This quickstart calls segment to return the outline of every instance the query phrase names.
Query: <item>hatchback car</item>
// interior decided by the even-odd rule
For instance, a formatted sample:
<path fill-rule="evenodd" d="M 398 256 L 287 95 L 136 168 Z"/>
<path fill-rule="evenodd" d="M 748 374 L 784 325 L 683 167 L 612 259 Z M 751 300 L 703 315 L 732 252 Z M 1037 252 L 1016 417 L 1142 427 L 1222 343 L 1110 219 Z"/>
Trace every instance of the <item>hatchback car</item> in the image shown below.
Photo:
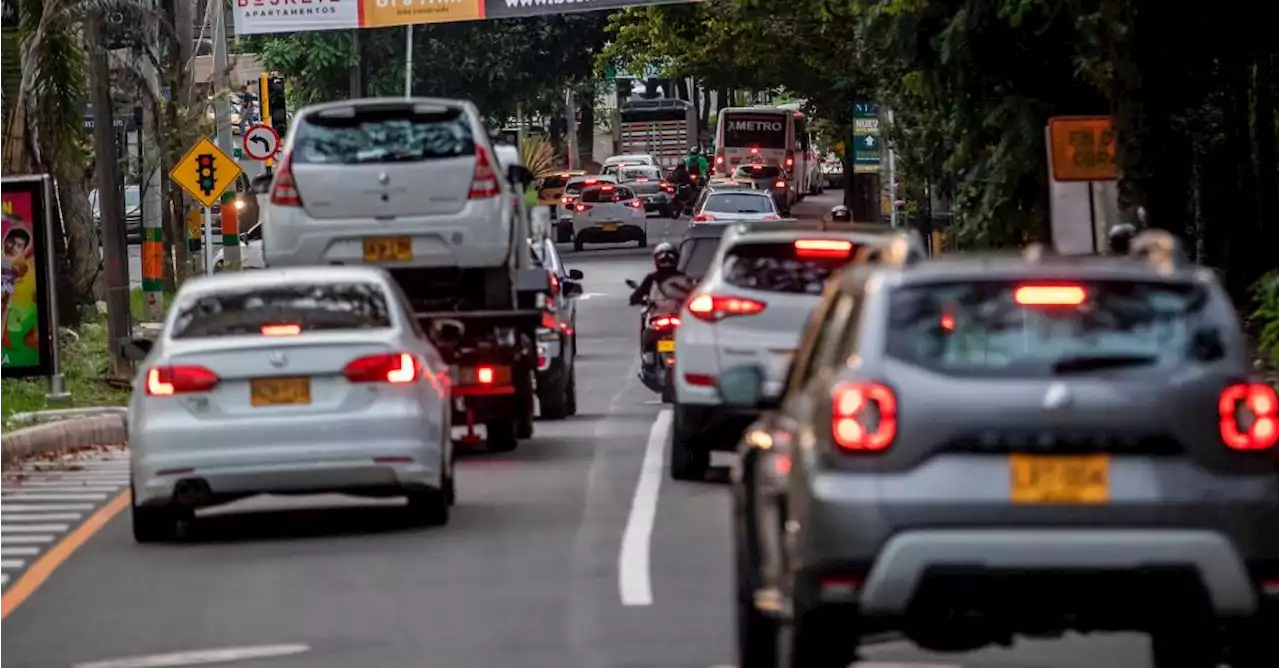
<path fill-rule="evenodd" d="M 573 206 L 574 249 L 581 251 L 585 243 L 626 243 L 635 241 L 640 248 L 647 246 L 647 218 L 643 203 L 628 186 L 605 184 L 587 187 Z"/>
<path fill-rule="evenodd" d="M 125 348 L 129 357 L 141 362 L 129 405 L 133 533 L 140 543 L 171 538 L 178 522 L 191 517 L 194 509 L 259 494 L 303 494 L 335 492 L 375 496 L 404 495 L 415 518 L 430 525 L 448 522 L 453 486 L 449 368 L 420 329 L 398 287 L 383 270 L 360 267 L 319 267 L 223 274 L 187 280 L 178 291 L 157 341 L 137 340 Z"/>
<path fill-rule="evenodd" d="M 715 389 L 721 371 L 745 364 L 760 364 L 769 369 L 772 381 L 780 383 L 799 341 L 803 323 L 816 303 L 828 277 L 851 261 L 862 247 L 885 245 L 900 236 L 889 234 L 887 227 L 875 225 L 846 225 L 836 229 L 823 229 L 822 223 L 792 222 L 741 224 L 727 228 L 707 273 L 685 303 L 676 340 L 676 376 L 671 435 L 670 472 L 674 479 L 701 479 L 706 475 L 712 449 L 731 450 L 747 424 L 754 418 L 754 413 L 724 406 Z M 923 255 L 923 245 L 912 236 L 912 252 Z"/>
<path fill-rule="evenodd" d="M 468 101 L 426 98 L 373 98 L 334 102 L 302 108 L 291 126 L 288 150 L 275 171 L 264 229 L 264 256 L 269 267 L 376 262 L 407 268 L 443 264 L 463 268 L 501 266 L 510 250 L 512 221 L 511 191 L 475 106 Z"/>
<path fill-rule="evenodd" d="M 734 188 L 707 188 L 700 197 L 694 208 L 692 223 L 731 223 L 779 220 L 782 217 L 773 197 L 767 192 L 750 189 L 739 184 Z"/>
<path fill-rule="evenodd" d="M 771 410 L 744 435 L 734 481 L 739 655 L 744 668 L 770 667 L 790 654 L 788 665 L 845 666 L 856 656 L 859 635 L 896 631 L 928 650 L 966 651 L 1019 636 L 1054 637 L 1069 631 L 1134 631 L 1150 633 L 1154 668 L 1276 666 L 1277 556 L 1277 402 L 1275 389 L 1252 378 L 1251 353 L 1230 300 L 1210 270 L 1185 265 L 1156 234 L 1146 258 L 972 257 L 854 267 L 830 282 L 809 322 L 779 399 L 768 399 L 762 387 L 773 371 L 747 366 L 722 372 L 719 392 L 728 405 Z"/>
<path fill-rule="evenodd" d="M 591 174 L 571 177 L 567 182 L 563 191 L 554 221 L 556 230 L 556 241 L 562 243 L 571 241 L 573 236 L 573 226 L 574 206 L 578 200 L 584 188 L 600 184 L 615 184 L 619 181 L 616 176 L 599 174 Z"/>
<path fill-rule="evenodd" d="M 655 166 L 626 166 L 619 169 L 618 174 L 619 181 L 631 189 L 643 202 L 646 213 L 656 212 L 666 217 L 673 218 L 678 214 L 673 205 L 673 196 L 675 189 L 663 176 L 660 168 Z"/>
<path fill-rule="evenodd" d="M 756 189 L 769 192 L 774 199 L 775 205 L 784 216 L 790 216 L 792 207 L 798 199 L 797 194 L 790 184 L 790 175 L 782 168 L 776 165 L 759 163 L 736 166 L 731 178 L 734 182 L 749 184 Z"/>

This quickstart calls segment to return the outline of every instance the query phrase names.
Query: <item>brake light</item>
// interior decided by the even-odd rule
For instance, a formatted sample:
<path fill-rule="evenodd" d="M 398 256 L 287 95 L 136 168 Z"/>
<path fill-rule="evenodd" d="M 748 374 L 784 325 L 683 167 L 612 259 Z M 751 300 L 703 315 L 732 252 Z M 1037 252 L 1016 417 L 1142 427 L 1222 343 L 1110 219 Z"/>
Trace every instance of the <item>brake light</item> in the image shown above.
<path fill-rule="evenodd" d="M 750 154 L 754 156 L 759 154 L 759 149 L 756 147 L 751 147 L 749 151 Z"/>
<path fill-rule="evenodd" d="M 377 354 L 361 357 L 349 362 L 343 369 L 342 373 L 350 383 L 377 383 L 404 384 L 413 382 L 422 375 L 422 367 L 414 356 L 406 352 Z"/>
<path fill-rule="evenodd" d="M 752 167 L 753 170 L 763 170 L 763 165 L 759 164 L 753 164 Z"/>
<path fill-rule="evenodd" d="M 794 242 L 797 257 L 808 258 L 844 258 L 849 256 L 853 248 L 852 242 L 843 240 L 829 239 L 799 239 Z"/>
<path fill-rule="evenodd" d="M 270 201 L 272 205 L 279 206 L 301 207 L 302 203 L 291 168 L 292 158 L 291 153 L 286 152 L 281 159 L 278 166 L 273 180 Z"/>
<path fill-rule="evenodd" d="M 768 215 L 764 217 L 760 220 L 767 221 L 776 221 L 781 220 L 778 216 L 772 215 Z"/>
<path fill-rule="evenodd" d="M 573 198 L 570 196 L 565 196 L 561 198 L 561 203 L 565 205 L 569 205 L 573 202 Z"/>
<path fill-rule="evenodd" d="M 785 189 L 787 186 L 786 182 L 780 180 L 775 182 L 774 187 L 780 189 Z"/>
<path fill-rule="evenodd" d="M 653 319 L 651 322 L 651 328 L 655 330 L 662 330 L 671 329 L 679 326 L 680 322 L 680 318 L 675 316 L 664 316 Z"/>
<path fill-rule="evenodd" d="M 692 315 L 706 322 L 716 322 L 727 317 L 745 315 L 753 315 L 761 313 L 766 307 L 765 303 L 752 299 L 724 296 L 718 296 L 704 293 L 696 296 L 689 301 L 686 308 Z"/>
<path fill-rule="evenodd" d="M 640 183 L 647 183 L 648 179 L 644 177 L 640 177 L 636 179 L 635 178 L 635 182 Z"/>
<path fill-rule="evenodd" d="M 716 153 L 714 162 L 718 166 L 724 164 L 725 160 L 725 156 L 722 151 Z"/>
<path fill-rule="evenodd" d="M 589 179 L 584 181 L 585 184 L 589 186 L 594 184 L 597 183 L 597 179 Z"/>
<path fill-rule="evenodd" d="M 632 199 L 625 204 L 632 208 L 640 209 L 644 207 L 643 202 L 639 199 Z"/>
<path fill-rule="evenodd" d="M 500 192 L 497 173 L 494 169 L 492 160 L 487 149 L 482 145 L 475 146 L 476 162 L 469 194 L 469 199 L 485 199 L 499 196 Z"/>
<path fill-rule="evenodd" d="M 694 216 L 692 221 L 696 223 L 701 222 L 715 221 L 715 217 L 713 215 L 703 212 L 705 213 L 699 213 Z"/>
<path fill-rule="evenodd" d="M 601 192 L 613 192 L 615 188 L 611 185 L 606 185 L 601 187 Z"/>
<path fill-rule="evenodd" d="M 488 366 L 481 366 L 476 369 L 476 382 L 483 385 L 488 385 L 493 383 L 495 378 L 495 372 L 493 368 Z"/>
<path fill-rule="evenodd" d="M 659 187 L 665 189 L 670 188 L 670 183 L 664 180 L 659 183 Z"/>
<path fill-rule="evenodd" d="M 785 167 L 789 168 L 793 167 L 794 163 L 794 152 L 790 150 L 786 152 L 785 161 Z"/>
<path fill-rule="evenodd" d="M 573 207 L 575 211 L 580 213 L 588 211 L 592 208 L 591 205 L 586 204 L 582 203 L 578 203 Z"/>
<path fill-rule="evenodd" d="M 1058 285 L 1026 285 L 1018 288 L 1015 293 L 1015 302 L 1025 306 L 1077 306 L 1083 303 L 1087 296 L 1085 290 L 1081 286 Z"/>
<path fill-rule="evenodd" d="M 844 451 L 875 452 L 886 450 L 892 443 L 897 432 L 897 403 L 895 393 L 888 387 L 879 383 L 852 382 L 839 384 L 832 391 L 832 437 L 836 445 Z"/>
<path fill-rule="evenodd" d="M 197 365 L 179 365 L 175 366 L 159 366 L 149 369 L 146 380 L 146 393 L 150 396 L 169 396 L 186 393 L 210 391 L 217 385 L 220 379 L 215 373 L 205 367 Z"/>
<path fill-rule="evenodd" d="M 1219 403 L 1220 432 L 1224 442 L 1230 448 L 1236 450 L 1265 450 L 1275 447 L 1280 429 L 1280 417 L 1276 391 L 1266 384 L 1254 383 L 1250 384 L 1238 384 L 1227 388 L 1221 393 Z"/>
<path fill-rule="evenodd" d="M 261 334 L 265 336 L 293 336 L 301 333 L 300 325 L 296 324 L 269 324 L 261 327 Z"/>

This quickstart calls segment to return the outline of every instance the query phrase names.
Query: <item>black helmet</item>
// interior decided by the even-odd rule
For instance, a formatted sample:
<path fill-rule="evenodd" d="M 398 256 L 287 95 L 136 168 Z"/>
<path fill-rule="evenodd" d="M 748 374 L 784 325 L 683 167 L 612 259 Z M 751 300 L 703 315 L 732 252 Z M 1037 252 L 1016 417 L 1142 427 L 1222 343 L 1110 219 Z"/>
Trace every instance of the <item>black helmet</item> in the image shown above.
<path fill-rule="evenodd" d="M 830 217 L 833 222 L 852 222 L 852 214 L 850 208 L 842 204 L 833 207 L 830 211 Z"/>
<path fill-rule="evenodd" d="M 659 269 L 675 269 L 679 261 L 679 253 L 675 246 L 668 242 L 662 242 L 655 247 L 653 251 L 653 255 L 655 267 Z"/>
<path fill-rule="evenodd" d="M 1108 245 L 1111 252 L 1116 255 L 1128 255 L 1131 242 L 1138 232 L 1137 228 L 1134 224 L 1128 223 L 1122 223 L 1112 228 L 1108 234 Z"/>

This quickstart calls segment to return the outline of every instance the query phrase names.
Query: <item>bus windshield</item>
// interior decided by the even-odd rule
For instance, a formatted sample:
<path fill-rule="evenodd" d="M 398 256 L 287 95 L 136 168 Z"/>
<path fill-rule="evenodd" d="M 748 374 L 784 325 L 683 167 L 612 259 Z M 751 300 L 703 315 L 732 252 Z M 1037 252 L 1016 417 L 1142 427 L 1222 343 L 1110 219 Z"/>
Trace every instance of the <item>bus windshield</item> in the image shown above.
<path fill-rule="evenodd" d="M 783 114 L 745 113 L 735 113 L 724 118 L 724 147 L 755 147 L 765 149 L 786 149 L 786 124 L 787 116 Z"/>

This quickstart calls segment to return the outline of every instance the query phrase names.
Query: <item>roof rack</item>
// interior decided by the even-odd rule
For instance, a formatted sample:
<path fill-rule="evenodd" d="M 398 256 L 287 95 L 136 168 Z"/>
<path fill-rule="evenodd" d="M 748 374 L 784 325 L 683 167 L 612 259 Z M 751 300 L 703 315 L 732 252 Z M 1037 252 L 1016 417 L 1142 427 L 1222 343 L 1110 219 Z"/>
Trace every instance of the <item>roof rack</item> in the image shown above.
<path fill-rule="evenodd" d="M 1132 259 L 1144 262 L 1161 273 L 1170 273 L 1179 268 L 1190 266 L 1191 262 L 1185 253 L 1179 240 L 1169 232 L 1162 230 L 1145 230 L 1134 237 L 1130 243 L 1128 256 Z"/>

